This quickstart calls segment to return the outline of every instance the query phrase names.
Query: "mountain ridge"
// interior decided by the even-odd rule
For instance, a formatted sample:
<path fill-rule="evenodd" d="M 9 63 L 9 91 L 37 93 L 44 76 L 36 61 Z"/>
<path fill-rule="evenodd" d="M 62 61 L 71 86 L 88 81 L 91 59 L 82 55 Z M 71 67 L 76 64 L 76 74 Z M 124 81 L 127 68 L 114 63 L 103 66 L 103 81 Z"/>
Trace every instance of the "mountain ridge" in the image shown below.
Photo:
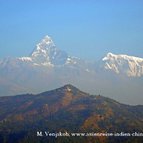
<path fill-rule="evenodd" d="M 69 55 L 64 51 L 57 48 L 53 41 L 51 37 L 46 36 L 37 44 L 30 56 L 24 57 L 10 58 L 6 58 L 0 61 L 0 96 L 14 95 L 23 93 L 31 93 L 36 94 L 42 91 L 53 89 L 61 85 L 65 85 L 66 83 L 70 83 L 79 87 L 89 93 L 94 93 L 95 91 L 100 94 L 106 95 L 122 102 L 132 104 L 142 104 L 143 98 L 142 96 L 143 90 L 141 85 L 143 84 L 143 67 L 142 63 L 130 56 L 116 55 L 109 52 L 104 58 L 97 62 L 91 61 L 87 61 L 83 59 Z M 141 58 L 139 61 L 142 61 Z"/>
<path fill-rule="evenodd" d="M 105 56 L 102 60 L 104 63 L 105 61 L 105 69 L 114 71 L 115 73 L 120 74 L 118 73 L 123 73 L 130 77 L 139 77 L 143 75 L 143 59 L 138 57 L 131 56 L 125 55 L 121 54 L 123 55 L 117 55 L 110 53 L 108 53 L 107 56 Z"/>
<path fill-rule="evenodd" d="M 103 58 L 102 59 L 104 65 L 102 68 L 113 71 L 114 72 L 117 74 L 124 74 L 128 76 L 129 77 L 139 77 L 143 75 L 143 58 L 121 54 L 116 55 L 110 52 Z M 41 41 L 41 42 L 37 44 L 36 48 L 33 52 L 30 57 L 23 57 L 19 58 L 19 59 L 27 61 L 31 61 L 35 59 L 35 57 L 38 57 L 38 53 L 42 55 L 41 57 L 45 57 L 48 59 L 45 59 L 43 63 L 39 63 L 46 66 L 48 66 L 61 65 L 73 63 L 75 64 L 77 63 L 76 59 L 78 59 L 77 57 L 73 58 L 75 57 L 68 56 L 68 55 L 66 52 L 62 51 L 59 49 L 57 49 L 54 43 L 51 38 L 47 34 Z M 56 62 L 54 62 L 57 56 L 58 57 Z M 129 67 L 125 69 L 121 67 Z M 57 62 L 59 60 L 61 60 L 61 62 Z M 37 64 L 38 65 L 36 62 L 35 65 Z M 50 55 L 51 53 L 51 57 Z M 79 59 L 80 61 L 80 58 Z"/>
<path fill-rule="evenodd" d="M 26 57 L 20 57 L 15 59 L 22 61 L 24 63 L 29 63 L 33 65 L 38 66 L 38 65 L 50 67 L 58 66 L 71 65 L 77 65 L 81 63 L 81 61 L 84 63 L 90 63 L 92 66 L 93 62 L 87 61 L 85 61 L 79 58 L 73 56 L 69 56 L 66 52 L 61 50 L 57 48 L 52 39 L 52 38 L 47 35 L 36 45 L 36 47 L 33 51 L 30 56 Z M 139 77 L 143 75 L 143 58 L 136 57 L 134 56 L 130 56 L 122 54 L 114 54 L 110 52 L 104 57 L 103 57 L 101 61 L 102 63 L 100 67 L 105 70 L 112 71 L 116 73 L 117 74 L 124 74 L 129 77 Z M 3 60 L 1 60 L 0 64 L 4 63 L 3 62 Z M 89 68 L 88 71 L 90 71 Z M 94 69 L 95 71 L 97 70 L 95 69 Z"/>

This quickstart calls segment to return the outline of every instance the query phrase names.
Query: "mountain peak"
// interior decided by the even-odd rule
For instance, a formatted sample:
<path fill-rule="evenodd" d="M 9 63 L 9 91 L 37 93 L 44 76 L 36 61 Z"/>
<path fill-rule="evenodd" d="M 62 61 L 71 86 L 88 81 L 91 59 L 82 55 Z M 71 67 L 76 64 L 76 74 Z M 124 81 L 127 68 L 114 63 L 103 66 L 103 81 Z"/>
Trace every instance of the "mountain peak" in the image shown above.
<path fill-rule="evenodd" d="M 70 84 L 67 84 L 63 86 L 63 88 L 69 91 L 70 89 L 70 91 L 74 89 L 78 90 L 77 89 L 75 86 L 74 86 Z"/>
<path fill-rule="evenodd" d="M 50 48 L 54 48 L 55 50 L 55 45 L 51 38 L 51 36 L 50 38 L 47 34 L 41 41 L 41 42 L 36 45 L 36 47 L 31 56 L 34 57 L 36 57 L 40 55 L 41 57 L 41 54 L 45 56 L 46 56 L 47 52 L 47 50 L 52 49 Z"/>
<path fill-rule="evenodd" d="M 50 48 L 55 46 L 55 45 L 51 37 L 47 35 L 41 40 L 41 41 L 38 45 L 37 43 L 37 48 Z"/>
<path fill-rule="evenodd" d="M 71 92 L 75 94 L 79 93 L 80 92 L 84 93 L 81 91 L 76 87 L 70 84 L 67 84 L 65 85 L 64 86 L 59 89 L 61 89 L 66 92 Z"/>
<path fill-rule="evenodd" d="M 111 59 L 109 58 L 116 56 L 112 53 L 111 52 L 107 53 L 107 55 L 101 60 L 103 61 L 107 61 L 105 60 Z"/>
<path fill-rule="evenodd" d="M 50 67 L 59 66 L 68 65 L 72 64 L 70 65 L 76 64 L 79 60 L 78 58 L 69 56 L 66 52 L 57 48 L 54 43 L 51 37 L 47 35 L 36 45 L 36 47 L 33 51 L 31 55 L 28 57 L 23 57 L 17 58 L 20 60 L 24 62 L 31 63 L 35 66 L 45 66 Z"/>
<path fill-rule="evenodd" d="M 67 53 L 57 48 L 56 47 L 52 39 L 52 38 L 47 35 L 41 40 L 41 42 L 37 44 L 36 48 L 33 52 L 31 56 L 31 57 L 35 63 L 39 65 L 39 64 L 42 65 L 62 65 L 66 63 L 68 57 Z"/>

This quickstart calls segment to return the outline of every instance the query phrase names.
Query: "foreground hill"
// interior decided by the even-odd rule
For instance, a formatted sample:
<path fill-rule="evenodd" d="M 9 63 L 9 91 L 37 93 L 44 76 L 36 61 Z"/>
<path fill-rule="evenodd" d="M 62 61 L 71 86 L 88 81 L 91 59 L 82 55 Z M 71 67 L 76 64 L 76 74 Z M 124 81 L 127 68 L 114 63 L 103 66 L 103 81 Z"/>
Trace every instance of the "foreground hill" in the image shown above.
<path fill-rule="evenodd" d="M 113 100 L 99 95 L 97 96 L 90 95 L 81 91 L 75 87 L 71 85 L 66 85 L 62 87 L 51 91 L 41 93 L 36 95 L 30 94 L 21 95 L 6 97 L 0 97 L 0 143 L 24 143 L 31 142 L 35 143 L 48 142 L 52 143 L 53 142 L 63 143 L 64 142 L 69 143 L 67 142 L 104 143 L 115 143 L 127 143 L 125 142 L 134 143 L 139 143 L 143 141 L 143 110 L 143 106 L 132 106 L 121 104 Z M 50 135 L 54 136 L 54 134 L 48 134 L 51 133 L 59 133 L 61 132 L 67 137 L 49 137 Z M 104 133 L 109 135 L 107 136 L 102 134 L 102 136 L 95 136 L 94 132 L 95 133 Z M 133 137 L 133 135 L 142 136 L 142 137 Z M 76 134 L 76 135 L 72 133 L 85 133 L 83 134 Z M 115 137 L 115 135 L 118 136 L 120 137 Z"/>

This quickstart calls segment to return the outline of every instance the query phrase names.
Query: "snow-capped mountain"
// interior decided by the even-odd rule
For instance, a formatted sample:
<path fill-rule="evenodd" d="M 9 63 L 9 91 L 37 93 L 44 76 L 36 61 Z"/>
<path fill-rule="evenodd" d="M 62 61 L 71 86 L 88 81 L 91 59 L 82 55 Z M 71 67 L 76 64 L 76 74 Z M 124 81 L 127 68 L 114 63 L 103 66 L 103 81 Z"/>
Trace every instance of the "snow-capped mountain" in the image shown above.
<path fill-rule="evenodd" d="M 69 83 L 75 85 L 83 90 L 92 94 L 99 93 L 115 99 L 124 103 L 142 104 L 143 98 L 139 95 L 142 95 L 143 91 L 142 85 L 143 83 L 143 59 L 136 57 L 124 55 L 117 55 L 109 53 L 99 62 L 92 61 L 88 61 L 72 56 L 68 55 L 66 52 L 61 50 L 56 47 L 53 41 L 49 36 L 45 36 L 36 46 L 32 53 L 28 57 L 7 58 L 0 60 L 0 96 L 21 94 L 24 93 L 38 93 L 43 91 L 50 90 Z M 133 99 L 135 94 L 137 101 Z M 128 95 L 130 95 L 130 99 L 128 99 Z"/>
<path fill-rule="evenodd" d="M 107 56 L 105 56 L 102 60 L 104 64 L 104 68 L 107 70 L 112 71 L 118 74 L 124 74 L 130 77 L 139 77 L 143 75 L 143 59 L 138 57 L 131 56 L 125 55 L 117 55 L 110 53 L 108 53 Z"/>
<path fill-rule="evenodd" d="M 8 65 L 5 63 L 12 64 L 15 66 L 17 65 L 17 66 L 25 64 L 27 65 L 47 67 L 47 68 L 63 66 L 62 67 L 68 66 L 69 67 L 73 66 L 77 68 L 77 67 L 88 72 L 98 71 L 98 69 L 96 68 L 103 67 L 100 69 L 106 71 L 110 72 L 110 71 L 115 73 L 116 74 L 122 74 L 129 77 L 139 77 L 143 75 L 143 59 L 138 57 L 131 56 L 125 55 L 117 55 L 110 53 L 109 53 L 104 57 L 100 63 L 97 63 L 97 66 L 95 66 L 94 62 L 88 62 L 79 58 L 71 56 L 69 56 L 66 52 L 61 50 L 56 47 L 53 41 L 50 36 L 45 36 L 41 41 L 41 42 L 37 44 L 31 55 L 27 57 L 22 57 L 14 59 L 10 59 L 2 60 L 0 63 L 2 65 Z"/>
<path fill-rule="evenodd" d="M 64 51 L 61 50 L 57 48 L 51 38 L 51 37 L 48 36 L 48 35 L 44 37 L 40 43 L 38 43 L 36 47 L 32 53 L 30 57 L 22 57 L 18 59 L 25 62 L 30 62 L 34 65 L 50 66 L 54 66 L 70 64 L 76 64 L 79 59 L 79 58 L 68 56 L 68 54 Z"/>
<path fill-rule="evenodd" d="M 6 58 L 2 60 L 0 60 L 0 96 L 5 95 L 11 95 L 28 92 L 37 93 L 45 90 L 50 89 L 69 83 L 81 83 L 81 79 L 84 85 L 87 79 L 89 79 L 90 74 L 94 74 L 94 67 L 92 63 L 73 56 L 69 56 L 66 52 L 61 50 L 57 48 L 52 40 L 49 36 L 46 36 L 38 43 L 30 56 L 25 57 L 11 58 Z"/>

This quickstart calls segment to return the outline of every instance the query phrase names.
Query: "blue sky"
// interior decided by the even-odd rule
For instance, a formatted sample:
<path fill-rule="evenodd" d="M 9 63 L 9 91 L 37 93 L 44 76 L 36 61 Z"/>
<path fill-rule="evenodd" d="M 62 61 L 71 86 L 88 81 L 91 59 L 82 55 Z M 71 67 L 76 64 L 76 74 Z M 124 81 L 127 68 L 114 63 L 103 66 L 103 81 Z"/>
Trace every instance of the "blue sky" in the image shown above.
<path fill-rule="evenodd" d="M 0 58 L 9 57 L 13 57 L 26 56 L 30 54 L 35 47 L 36 44 L 46 35 L 51 36 L 57 47 L 68 52 L 70 55 L 74 55 L 83 58 L 96 60 L 102 58 L 106 53 L 111 52 L 118 54 L 126 54 L 143 57 L 143 1 L 141 0 L 84 0 L 74 0 L 70 1 L 64 0 L 21 0 L 0 0 Z"/>

